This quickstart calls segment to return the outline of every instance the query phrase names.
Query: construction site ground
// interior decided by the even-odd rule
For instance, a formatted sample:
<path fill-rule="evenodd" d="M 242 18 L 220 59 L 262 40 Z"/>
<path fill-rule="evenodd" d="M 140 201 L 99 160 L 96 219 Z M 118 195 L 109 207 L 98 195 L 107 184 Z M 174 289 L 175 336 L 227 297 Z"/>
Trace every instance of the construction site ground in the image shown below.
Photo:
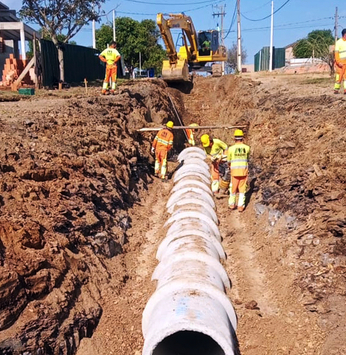
<path fill-rule="evenodd" d="M 223 264 L 233 285 L 227 292 L 238 317 L 237 335 L 241 355 L 346 355 L 346 211 L 346 119 L 346 95 L 333 95 L 333 81 L 327 74 L 285 75 L 255 73 L 241 76 L 194 77 L 193 86 L 169 87 L 161 80 L 147 79 L 124 82 L 114 96 L 100 96 L 100 88 L 73 88 L 61 91 L 38 91 L 35 96 L 23 97 L 0 92 L 0 354 L 140 355 L 142 350 L 141 315 L 156 286 L 151 277 L 157 263 L 155 254 L 161 240 L 165 237 L 166 203 L 173 187 L 173 179 L 163 182 L 153 176 L 153 157 L 149 152 L 155 132 L 137 132 L 141 127 L 157 127 L 170 118 L 178 125 L 173 103 L 184 124 L 245 126 L 246 141 L 251 147 L 248 204 L 244 213 L 228 210 L 226 194 L 215 197 L 222 241 L 227 257 Z M 168 165 L 170 176 L 177 167 L 176 156 L 186 143 L 183 132 L 175 131 L 174 151 Z M 232 130 L 214 129 L 199 131 L 232 144 Z"/>

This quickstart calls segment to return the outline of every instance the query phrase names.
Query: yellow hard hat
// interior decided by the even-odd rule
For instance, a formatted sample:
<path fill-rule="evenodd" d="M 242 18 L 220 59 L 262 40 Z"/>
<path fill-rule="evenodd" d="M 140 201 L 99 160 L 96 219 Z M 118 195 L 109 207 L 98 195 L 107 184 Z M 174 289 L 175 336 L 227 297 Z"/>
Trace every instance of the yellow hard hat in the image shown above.
<path fill-rule="evenodd" d="M 203 147 L 208 147 L 210 144 L 210 139 L 208 134 L 205 134 L 201 136 L 201 140 Z"/>
<path fill-rule="evenodd" d="M 234 137 L 243 137 L 244 135 L 243 131 L 239 129 L 236 129 L 234 133 Z"/>
<path fill-rule="evenodd" d="M 188 126 L 193 127 L 197 127 L 200 126 L 196 123 L 192 123 Z"/>
<path fill-rule="evenodd" d="M 171 128 L 175 125 L 174 124 L 172 121 L 168 121 L 166 124 L 166 127 Z"/>

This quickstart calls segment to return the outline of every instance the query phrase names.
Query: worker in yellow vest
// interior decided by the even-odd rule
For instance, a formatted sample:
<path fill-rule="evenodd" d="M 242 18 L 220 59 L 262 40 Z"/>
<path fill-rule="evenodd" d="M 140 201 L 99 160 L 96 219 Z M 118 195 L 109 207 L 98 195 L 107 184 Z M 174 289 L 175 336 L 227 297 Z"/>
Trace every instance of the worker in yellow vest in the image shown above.
<path fill-rule="evenodd" d="M 250 151 L 250 147 L 243 143 L 244 134 L 242 130 L 236 129 L 234 133 L 235 144 L 228 148 L 227 160 L 230 166 L 231 178 L 229 204 L 229 209 L 236 209 L 236 202 L 237 192 L 239 192 L 238 201 L 238 211 L 240 212 L 244 211 L 245 207 L 245 195 L 248 176 L 248 163 Z"/>
<path fill-rule="evenodd" d="M 114 95 L 117 84 L 117 63 L 121 57 L 119 53 L 116 48 L 116 42 L 112 41 L 109 46 L 109 48 L 107 48 L 99 55 L 99 59 L 106 63 L 106 69 L 105 78 L 103 83 L 102 92 L 103 95 L 107 94 L 109 87 L 109 80 L 111 79 L 112 83 L 111 84 L 111 88 L 110 93 Z"/>
<path fill-rule="evenodd" d="M 336 42 L 335 47 L 335 69 L 336 73 L 334 89 L 334 94 L 338 94 L 341 87 L 342 80 L 344 83 L 344 94 L 346 94 L 346 29 L 342 29 L 342 37 Z"/>
<path fill-rule="evenodd" d="M 229 181 L 229 167 L 227 163 L 227 144 L 220 140 L 215 138 L 210 137 L 207 133 L 201 136 L 201 142 L 205 150 L 206 154 L 210 157 L 212 162 L 211 173 L 211 181 L 212 179 L 211 188 L 213 193 L 216 194 L 219 192 L 220 186 L 220 176 L 222 180 Z"/>

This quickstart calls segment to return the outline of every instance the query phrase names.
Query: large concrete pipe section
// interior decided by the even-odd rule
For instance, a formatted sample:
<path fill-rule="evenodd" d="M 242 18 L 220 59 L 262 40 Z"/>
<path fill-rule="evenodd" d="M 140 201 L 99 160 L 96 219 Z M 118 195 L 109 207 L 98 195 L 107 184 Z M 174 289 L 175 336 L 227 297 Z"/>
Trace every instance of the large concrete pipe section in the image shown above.
<path fill-rule="evenodd" d="M 206 154 L 202 149 L 195 147 L 185 149 L 177 158 L 182 165 L 173 176 L 175 185 L 166 206 L 170 216 L 164 226 L 168 228 L 165 237 L 158 247 L 156 256 L 159 262 L 152 276 L 152 280 L 157 280 L 156 290 L 149 300 L 144 310 L 142 320 L 142 328 L 144 339 L 143 355 L 177 355 L 181 354 L 196 355 L 235 355 L 237 352 L 235 331 L 237 324 L 236 316 L 232 305 L 225 292 L 226 288 L 231 287 L 229 278 L 219 259 L 225 259 L 225 254 L 222 246 L 215 206 L 210 187 L 210 174 L 208 166 L 205 162 Z"/>

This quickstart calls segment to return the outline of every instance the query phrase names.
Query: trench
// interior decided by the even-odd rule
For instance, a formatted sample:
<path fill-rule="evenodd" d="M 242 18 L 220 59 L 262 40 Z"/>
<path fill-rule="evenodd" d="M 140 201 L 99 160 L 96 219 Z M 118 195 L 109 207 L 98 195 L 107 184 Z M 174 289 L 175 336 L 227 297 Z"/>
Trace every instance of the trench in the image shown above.
<path fill-rule="evenodd" d="M 74 279 L 83 281 L 77 303 L 61 295 L 60 290 L 51 285 L 52 295 L 45 295 L 46 289 L 36 289 L 35 297 L 14 325 L 2 333 L 2 338 L 13 339 L 0 344 L 10 355 L 15 347 L 22 349 L 28 338 L 31 352 L 44 339 L 36 336 L 42 327 L 47 327 L 57 338 L 46 332 L 50 351 L 54 348 L 65 354 L 91 355 L 128 354 L 140 355 L 143 349 L 142 316 L 146 304 L 155 290 L 156 284 L 151 278 L 158 263 L 156 253 L 166 231 L 164 225 L 169 216 L 165 208 L 173 187 L 172 173 L 179 167 L 173 155 L 169 163 L 170 178 L 166 184 L 152 178 L 152 159 L 149 155 L 150 138 L 133 133 L 136 124 L 155 126 L 174 113 L 166 95 L 171 96 L 184 123 L 246 125 L 246 138 L 253 151 L 247 207 L 243 213 L 227 210 L 227 196 L 214 197 L 224 253 L 228 257 L 221 263 L 230 278 L 233 287 L 226 291 L 238 317 L 237 335 L 240 355 L 270 354 L 315 355 L 343 354 L 342 331 L 332 328 L 345 313 L 343 289 L 344 244 L 342 238 L 345 222 L 342 214 L 343 196 L 337 196 L 325 186 L 325 177 L 339 192 L 344 189 L 339 163 L 331 145 L 333 136 L 342 147 L 343 117 L 332 111 L 336 99 L 341 108 L 344 104 L 341 100 L 327 95 L 325 88 L 319 88 L 321 95 L 300 97 L 294 79 L 284 93 L 279 86 L 272 87 L 267 83 L 257 84 L 248 79 L 197 79 L 194 87 L 186 91 L 175 88 L 164 88 L 158 84 L 154 95 L 148 94 L 145 81 L 137 86 L 132 83 L 115 98 L 87 98 L 88 112 L 79 112 L 80 103 L 74 100 L 61 108 L 54 108 L 49 119 L 42 113 L 42 124 L 26 120 L 18 130 L 12 119 L 9 131 L 14 137 L 17 130 L 20 134 L 19 154 L 9 153 L 1 166 L 3 178 L 20 171 L 26 176 L 34 176 L 29 163 L 37 155 L 67 159 L 70 175 L 63 174 L 66 168 L 60 168 L 61 160 L 55 161 L 57 168 L 46 171 L 57 171 L 58 180 L 40 181 L 24 180 L 24 189 L 29 192 L 19 196 L 8 190 L 15 187 L 13 180 L 2 186 L 1 211 L 3 219 L 10 200 L 37 211 L 38 221 L 49 221 L 44 230 L 61 226 L 69 228 L 69 240 L 66 245 L 66 232 L 54 231 L 61 234 L 57 249 L 51 244 L 54 253 L 66 246 L 67 266 L 73 269 L 68 279 L 61 283 L 73 296 Z M 212 355 L 222 353 L 217 343 L 202 333 L 178 332 L 163 341 L 158 350 L 164 354 L 174 345 L 173 353 L 200 354 L 209 347 Z M 74 306 L 68 319 L 60 320 L 61 330 L 52 326 L 40 310 L 52 315 L 64 309 L 59 303 L 55 309 L 54 299 Z M 59 155 L 44 148 L 41 155 L 39 140 L 46 142 L 51 129 L 50 141 L 60 143 L 64 126 L 77 134 L 70 137 L 67 129 L 68 148 L 59 145 Z M 225 130 L 213 130 L 212 135 L 231 144 L 231 132 Z M 8 243 L 2 230 L 1 258 L 7 261 Z M 26 319 L 32 332 L 18 338 L 16 330 L 23 329 Z M 55 199 L 61 203 L 58 211 L 48 204 Z M 61 266 L 53 265 L 50 277 L 54 277 Z M 70 231 L 82 219 L 89 223 Z M 33 151 L 32 141 L 26 144 L 25 138 L 38 140 Z M 321 151 L 329 151 L 328 160 L 319 156 Z M 186 338 L 191 338 L 193 346 L 185 349 Z M 16 227 L 7 234 L 14 240 Z M 47 280 L 40 269 L 39 282 Z M 42 323 L 36 322 L 35 315 L 44 317 Z M 32 152 L 23 165 L 20 159 Z M 113 213 L 116 219 L 116 224 L 107 215 Z M 12 137 L 5 142 L 11 147 Z M 82 148 L 76 144 L 80 139 L 83 143 Z M 320 141 L 321 150 L 313 142 Z M 39 248 L 34 257 L 42 255 Z M 64 216 L 62 221 L 51 218 Z M 33 255 L 29 249 L 25 249 L 26 254 Z M 302 162 L 297 170 L 297 160 Z"/>
<path fill-rule="evenodd" d="M 227 211 L 227 196 L 219 196 L 215 201 L 223 247 L 228 258 L 222 263 L 232 281 L 232 288 L 226 293 L 234 305 L 238 320 L 239 353 L 244 355 L 265 354 L 317 354 L 321 349 L 325 335 L 320 325 L 320 315 L 306 309 L 299 289 L 295 285 L 299 270 L 297 263 L 296 248 L 290 236 L 290 224 L 294 219 L 294 211 L 287 215 L 270 206 L 270 201 L 261 200 L 261 183 L 263 183 L 263 163 L 261 155 L 255 155 L 251 163 L 250 182 L 250 192 L 247 197 L 247 208 L 243 214 Z M 172 179 L 163 185 L 156 179 L 149 188 L 148 195 L 144 197 L 143 203 L 130 210 L 132 224 L 129 241 L 124 260 L 131 275 L 121 292 L 119 301 L 114 309 L 107 308 L 98 328 L 92 338 L 83 340 L 77 355 L 90 354 L 96 350 L 101 354 L 115 353 L 113 354 L 127 353 L 142 354 L 143 340 L 141 330 L 141 316 L 145 306 L 156 285 L 150 278 L 157 264 L 155 254 L 165 232 L 163 225 L 168 216 L 164 209 L 173 187 Z M 240 86 L 238 96 L 230 91 L 219 95 L 231 95 L 230 101 L 223 103 L 219 99 L 217 93 L 220 88 L 215 80 L 210 87 L 209 97 L 205 92 L 198 91 L 178 94 L 184 104 L 179 106 L 178 111 L 186 125 L 196 121 L 200 124 L 240 124 L 245 122 L 248 126 L 246 133 L 248 143 L 255 148 L 261 146 L 263 137 L 258 131 L 255 124 L 250 124 L 247 117 L 251 113 L 255 117 L 259 114 L 250 99 L 246 99 L 244 87 Z M 217 343 L 205 334 L 188 332 L 179 332 L 165 338 L 155 350 L 154 354 L 203 354 L 204 349 L 208 349 L 205 354 L 224 354 Z M 125 339 L 111 322 L 116 311 L 126 315 L 129 320 L 121 322 L 123 331 L 131 333 L 131 345 L 126 339 L 124 347 L 119 341 Z M 213 131 L 213 136 L 229 142 L 229 131 Z M 175 170 L 177 164 L 172 158 L 168 171 Z M 190 346 L 186 349 L 187 338 L 190 344 L 204 344 L 201 348 Z M 102 337 L 106 329 L 108 334 L 115 334 L 113 339 Z M 225 120 L 225 112 L 229 112 L 229 120 Z M 140 242 L 133 240 L 140 236 Z M 131 301 L 125 301 L 131 295 Z"/>

